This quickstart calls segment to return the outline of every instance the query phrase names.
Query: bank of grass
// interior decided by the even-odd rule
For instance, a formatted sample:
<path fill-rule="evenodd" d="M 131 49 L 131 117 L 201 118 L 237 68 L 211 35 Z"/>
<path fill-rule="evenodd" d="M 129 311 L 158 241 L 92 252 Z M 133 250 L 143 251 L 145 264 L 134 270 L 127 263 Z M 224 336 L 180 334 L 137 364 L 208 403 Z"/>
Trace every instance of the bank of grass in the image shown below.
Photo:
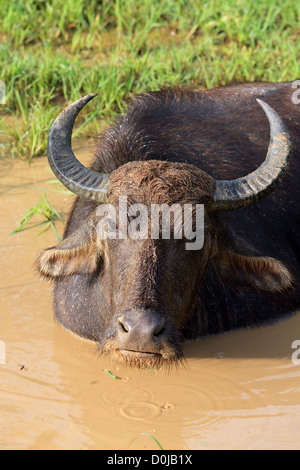
<path fill-rule="evenodd" d="M 1 106 L 0 134 L 1 148 L 4 153 L 29 160 L 46 153 L 47 135 L 50 124 L 63 106 L 90 92 L 98 92 L 98 98 L 90 105 L 85 108 L 79 121 L 79 126 L 88 119 L 89 124 L 80 128 L 86 135 L 93 134 L 117 113 L 123 110 L 127 99 L 133 94 L 165 85 L 188 84 L 206 88 L 226 84 L 233 81 L 284 81 L 299 78 L 300 50 L 300 2 L 296 0 L 284 0 L 280 2 L 272 0 L 214 0 L 210 1 L 188 0 L 105 0 L 101 1 L 91 0 L 1 0 L 0 5 L 0 79 L 6 84 L 6 104 Z"/>

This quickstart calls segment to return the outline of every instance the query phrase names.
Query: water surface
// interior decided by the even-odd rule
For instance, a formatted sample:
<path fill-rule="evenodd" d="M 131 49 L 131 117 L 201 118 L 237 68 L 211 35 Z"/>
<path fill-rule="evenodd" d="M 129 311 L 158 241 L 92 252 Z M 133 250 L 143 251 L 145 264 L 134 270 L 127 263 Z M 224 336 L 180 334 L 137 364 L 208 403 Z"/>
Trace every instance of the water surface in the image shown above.
<path fill-rule="evenodd" d="M 293 340 L 300 339 L 300 314 L 276 325 L 259 329 L 235 332 L 186 344 L 184 349 L 187 360 L 185 367 L 169 372 L 138 371 L 119 366 L 108 359 L 99 358 L 94 344 L 65 331 L 53 321 L 51 286 L 38 278 L 32 268 L 33 257 L 45 247 L 56 244 L 56 237 L 51 230 L 37 238 L 38 228 L 15 235 L 9 235 L 27 208 L 36 205 L 45 189 L 49 200 L 57 210 L 64 213 L 69 210 L 73 198 L 66 194 L 55 192 L 58 187 L 48 182 L 53 178 L 46 161 L 43 157 L 30 166 L 21 162 L 2 162 L 0 167 L 1 253 L 0 275 L 1 279 L 0 340 L 6 345 L 6 364 L 0 364 L 0 449 L 158 449 L 157 443 L 147 433 L 155 437 L 165 450 L 207 449 L 300 449 L 300 366 L 291 361 Z M 114 379 L 104 371 L 108 370 L 118 378 Z M 62 234 L 62 224 L 56 226 Z"/>

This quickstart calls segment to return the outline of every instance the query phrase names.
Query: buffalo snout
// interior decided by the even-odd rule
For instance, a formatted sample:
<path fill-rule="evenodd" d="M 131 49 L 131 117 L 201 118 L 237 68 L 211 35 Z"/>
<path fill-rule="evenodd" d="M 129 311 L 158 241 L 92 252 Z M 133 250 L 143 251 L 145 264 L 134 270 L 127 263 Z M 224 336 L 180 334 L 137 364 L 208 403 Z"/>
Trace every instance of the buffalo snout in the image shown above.
<path fill-rule="evenodd" d="M 132 311 L 119 315 L 117 328 L 118 332 L 115 345 L 119 350 L 130 353 L 137 353 L 160 354 L 168 333 L 168 327 L 166 319 L 157 313 L 144 310 L 132 310 Z"/>

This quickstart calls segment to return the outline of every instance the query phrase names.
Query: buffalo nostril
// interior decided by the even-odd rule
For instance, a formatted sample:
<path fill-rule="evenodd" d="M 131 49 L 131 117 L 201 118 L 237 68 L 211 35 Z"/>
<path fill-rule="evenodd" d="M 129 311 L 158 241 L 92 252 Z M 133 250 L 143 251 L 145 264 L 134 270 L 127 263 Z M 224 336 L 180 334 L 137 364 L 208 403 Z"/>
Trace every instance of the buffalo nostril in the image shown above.
<path fill-rule="evenodd" d="M 154 330 L 153 335 L 153 336 L 157 337 L 161 335 L 165 330 L 166 328 L 164 324 L 163 326 L 159 326 Z"/>
<path fill-rule="evenodd" d="M 128 333 L 129 331 L 129 327 L 124 323 L 120 321 L 119 322 L 119 326 L 121 331 L 125 333 Z"/>

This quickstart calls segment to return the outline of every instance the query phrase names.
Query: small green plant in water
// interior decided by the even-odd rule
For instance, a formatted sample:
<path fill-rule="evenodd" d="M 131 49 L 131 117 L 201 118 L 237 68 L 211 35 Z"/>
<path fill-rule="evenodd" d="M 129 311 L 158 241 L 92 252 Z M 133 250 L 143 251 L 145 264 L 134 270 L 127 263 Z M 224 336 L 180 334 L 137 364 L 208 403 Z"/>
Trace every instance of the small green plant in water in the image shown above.
<path fill-rule="evenodd" d="M 142 433 L 139 433 L 139 435 L 135 436 L 132 440 L 128 446 L 128 449 L 132 443 L 141 435 L 146 435 L 150 437 L 156 442 L 160 449 L 160 450 L 164 450 L 163 449 L 161 445 L 157 439 L 152 435 L 148 433 L 144 432 L 140 432 Z"/>
<path fill-rule="evenodd" d="M 57 233 L 54 223 L 56 219 L 63 221 L 62 217 L 51 205 L 47 198 L 46 194 L 43 193 L 38 204 L 32 208 L 26 209 L 24 216 L 22 218 L 18 223 L 18 228 L 14 230 L 11 234 L 15 234 L 39 226 L 43 226 L 42 230 L 37 234 L 40 235 L 45 232 L 48 228 L 52 228 L 58 240 L 61 241 L 61 237 Z M 36 223 L 32 223 L 31 220 L 37 216 L 42 216 L 44 220 L 42 220 Z"/>

